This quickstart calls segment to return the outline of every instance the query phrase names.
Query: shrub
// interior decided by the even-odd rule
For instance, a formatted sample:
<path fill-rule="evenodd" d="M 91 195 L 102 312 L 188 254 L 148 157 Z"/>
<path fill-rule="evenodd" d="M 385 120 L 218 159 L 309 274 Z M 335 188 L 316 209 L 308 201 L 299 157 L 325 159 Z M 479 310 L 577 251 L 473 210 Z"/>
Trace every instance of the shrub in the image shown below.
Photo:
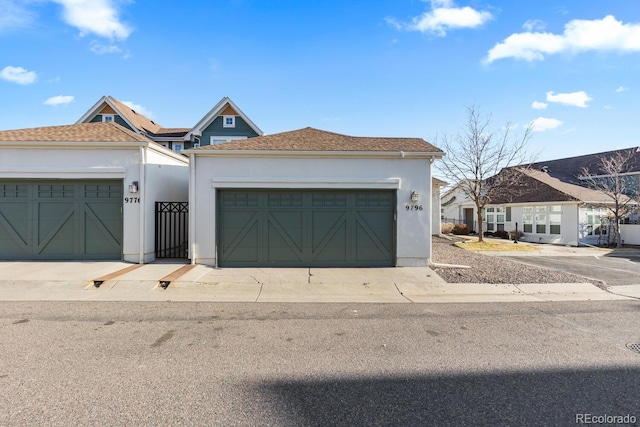
<path fill-rule="evenodd" d="M 514 240 L 517 236 L 517 240 L 521 240 L 521 239 L 524 235 L 524 233 L 522 231 L 518 230 L 513 230 L 509 232 L 509 235 L 510 239 Z"/>
<path fill-rule="evenodd" d="M 450 223 L 442 223 L 441 226 L 441 233 L 444 234 L 451 234 L 452 231 L 454 227 L 454 224 Z"/>
<path fill-rule="evenodd" d="M 493 237 L 494 235 L 494 233 L 490 231 L 485 231 L 483 234 L 484 237 Z"/>
<path fill-rule="evenodd" d="M 510 236 L 508 232 L 504 230 L 498 230 L 493 233 L 494 238 L 509 239 Z"/>
<path fill-rule="evenodd" d="M 469 233 L 469 227 L 465 224 L 455 224 L 453 228 L 452 233 L 455 235 L 468 235 Z"/>

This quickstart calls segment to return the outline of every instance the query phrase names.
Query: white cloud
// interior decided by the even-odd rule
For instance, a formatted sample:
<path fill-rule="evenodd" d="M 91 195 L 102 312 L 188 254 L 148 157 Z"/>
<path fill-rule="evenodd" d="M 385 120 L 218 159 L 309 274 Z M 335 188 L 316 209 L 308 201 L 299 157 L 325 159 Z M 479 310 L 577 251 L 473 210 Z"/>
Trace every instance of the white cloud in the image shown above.
<path fill-rule="evenodd" d="M 548 104 L 544 102 L 534 101 L 531 106 L 532 108 L 537 109 L 546 109 L 548 105 Z"/>
<path fill-rule="evenodd" d="M 530 126 L 534 132 L 542 132 L 553 129 L 557 128 L 563 124 L 563 122 L 559 120 L 552 118 L 538 117 L 530 122 Z"/>
<path fill-rule="evenodd" d="M 123 105 L 124 104 L 133 110 L 140 114 L 145 116 L 146 117 L 151 119 L 153 117 L 153 113 L 142 106 L 138 104 L 136 104 L 130 101 L 123 101 Z"/>
<path fill-rule="evenodd" d="M 126 39 L 133 30 L 119 19 L 119 12 L 116 7 L 116 2 L 112 0 L 52 0 L 63 6 L 63 19 L 70 25 L 80 30 L 80 35 L 84 36 L 91 33 L 104 38 L 122 40 Z"/>
<path fill-rule="evenodd" d="M 572 20 L 567 23 L 562 34 L 558 35 L 547 32 L 532 32 L 516 33 L 511 35 L 490 49 L 484 62 L 489 63 L 501 59 L 507 58 L 522 59 L 527 61 L 542 60 L 548 55 L 563 53 L 577 53 L 591 51 L 640 52 L 640 24 L 624 24 L 613 16 L 609 15 L 599 20 Z"/>
<path fill-rule="evenodd" d="M 2 79 L 14 83 L 25 85 L 31 84 L 37 82 L 37 76 L 36 72 L 27 70 L 21 67 L 7 66 L 0 71 L 0 79 Z"/>
<path fill-rule="evenodd" d="M 629 88 L 621 86 L 620 86 L 614 91 L 617 93 L 625 92 L 629 90 Z"/>
<path fill-rule="evenodd" d="M 546 92 L 546 101 L 554 103 L 559 103 L 565 105 L 574 106 L 582 108 L 588 108 L 587 102 L 594 100 L 586 94 L 588 93 L 581 91 L 570 93 L 560 93 L 556 94 L 552 91 L 548 91 L 550 92 Z"/>
<path fill-rule="evenodd" d="M 545 26 L 544 22 L 540 20 L 529 20 L 523 24 L 523 29 L 524 29 L 528 32 L 536 31 L 540 31 L 544 30 Z"/>
<path fill-rule="evenodd" d="M 400 23 L 393 18 L 387 18 L 387 22 L 399 29 L 403 29 L 433 34 L 443 37 L 450 30 L 464 28 L 475 28 L 480 26 L 494 17 L 490 12 L 476 10 L 468 6 L 462 7 L 455 7 L 452 0 L 431 0 L 431 10 L 426 12 L 419 16 L 413 18 L 410 23 Z"/>
<path fill-rule="evenodd" d="M 55 96 L 46 100 L 43 104 L 48 105 L 55 106 L 59 105 L 68 104 L 74 101 L 74 96 Z"/>
<path fill-rule="evenodd" d="M 7 0 L 0 0 L 0 31 L 7 29 L 27 27 L 32 24 L 34 17 L 33 13 L 24 8 L 23 1 Z"/>
<path fill-rule="evenodd" d="M 91 44 L 90 50 L 95 53 L 98 54 L 109 54 L 118 53 L 122 52 L 121 48 L 115 45 L 104 45 L 94 41 Z"/>

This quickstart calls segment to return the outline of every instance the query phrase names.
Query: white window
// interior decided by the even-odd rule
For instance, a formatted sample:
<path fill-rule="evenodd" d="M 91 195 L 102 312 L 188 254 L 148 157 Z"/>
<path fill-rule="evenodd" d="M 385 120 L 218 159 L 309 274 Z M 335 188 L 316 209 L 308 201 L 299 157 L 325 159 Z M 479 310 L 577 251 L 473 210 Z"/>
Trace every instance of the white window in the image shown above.
<path fill-rule="evenodd" d="M 587 229 L 586 231 L 588 235 L 607 235 L 608 212 L 608 208 L 588 207 L 587 210 Z"/>
<path fill-rule="evenodd" d="M 226 128 L 235 128 L 235 116 L 225 116 L 227 115 L 223 116 L 223 127 Z"/>
<path fill-rule="evenodd" d="M 105 122 L 114 122 L 114 115 L 112 114 L 103 114 L 102 117 L 102 121 Z"/>
<path fill-rule="evenodd" d="M 247 137 L 245 136 L 210 136 L 209 140 L 211 145 L 234 141 L 238 140 L 247 139 Z"/>
<path fill-rule="evenodd" d="M 559 204 L 552 206 L 523 207 L 523 232 L 527 233 L 544 234 L 552 234 L 557 235 L 561 234 L 561 216 L 562 208 Z"/>
<path fill-rule="evenodd" d="M 487 231 L 501 231 L 505 229 L 505 218 L 506 208 L 502 207 L 490 207 L 485 209 L 484 216 L 487 226 Z"/>

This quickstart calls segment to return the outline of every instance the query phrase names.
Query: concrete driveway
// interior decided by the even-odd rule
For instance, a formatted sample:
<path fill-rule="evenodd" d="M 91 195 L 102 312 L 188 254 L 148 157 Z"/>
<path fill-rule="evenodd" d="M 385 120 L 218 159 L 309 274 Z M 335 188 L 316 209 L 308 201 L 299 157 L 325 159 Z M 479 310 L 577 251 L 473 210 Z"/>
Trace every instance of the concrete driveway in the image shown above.
<path fill-rule="evenodd" d="M 380 303 L 485 302 L 510 301 L 621 300 L 640 297 L 640 286 L 635 287 L 632 291 L 618 294 L 603 290 L 589 283 L 520 284 L 447 283 L 428 267 L 378 268 L 351 269 L 347 268 L 243 268 L 217 269 L 205 266 L 163 263 L 141 265 L 118 262 L 0 262 L 0 301 L 168 301 L 263 302 L 347 302 Z"/>
<path fill-rule="evenodd" d="M 540 248 L 540 252 L 505 252 L 495 253 L 483 252 L 489 255 L 498 255 L 519 262 L 540 267 L 554 269 L 601 281 L 610 286 L 640 285 L 640 250 L 626 248 L 618 250 L 587 248 L 581 248 L 550 245 L 535 245 Z"/>

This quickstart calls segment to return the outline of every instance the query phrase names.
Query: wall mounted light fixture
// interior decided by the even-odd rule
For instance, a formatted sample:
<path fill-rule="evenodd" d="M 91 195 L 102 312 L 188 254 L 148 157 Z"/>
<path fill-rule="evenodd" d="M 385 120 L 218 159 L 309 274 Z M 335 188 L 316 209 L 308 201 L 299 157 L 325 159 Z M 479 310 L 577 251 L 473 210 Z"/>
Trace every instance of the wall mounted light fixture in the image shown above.
<path fill-rule="evenodd" d="M 129 192 L 132 193 L 137 193 L 138 191 L 138 181 L 133 181 L 129 186 Z"/>
<path fill-rule="evenodd" d="M 414 202 L 418 202 L 419 200 L 419 194 L 414 190 L 412 190 L 411 195 L 411 201 Z"/>

